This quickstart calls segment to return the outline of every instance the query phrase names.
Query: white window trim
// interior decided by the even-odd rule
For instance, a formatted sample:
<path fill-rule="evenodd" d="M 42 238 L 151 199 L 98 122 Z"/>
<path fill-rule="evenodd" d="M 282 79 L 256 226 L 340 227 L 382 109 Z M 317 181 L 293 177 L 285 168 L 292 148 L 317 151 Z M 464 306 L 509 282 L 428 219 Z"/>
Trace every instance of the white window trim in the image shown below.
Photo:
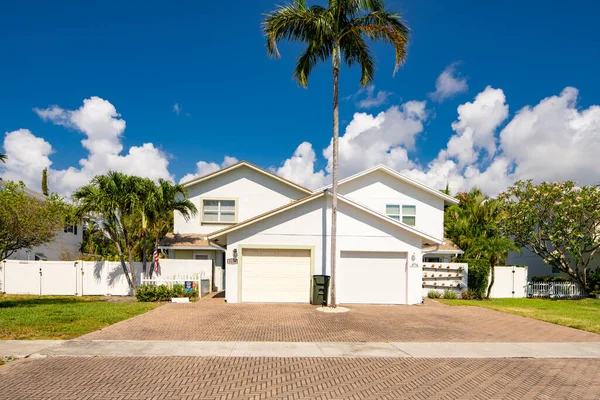
<path fill-rule="evenodd" d="M 386 216 L 388 216 L 388 217 L 398 221 L 401 221 L 401 216 L 402 218 L 401 211 L 402 207 L 398 204 L 386 204 Z M 387 208 L 390 206 L 397 206 L 398 208 L 398 214 L 391 214 L 387 213 Z M 397 220 L 396 218 L 397 216 Z"/>
<path fill-rule="evenodd" d="M 235 225 L 238 221 L 238 198 L 223 198 L 219 197 L 217 198 L 200 198 L 200 214 L 201 224 L 224 225 Z M 234 215 L 234 222 L 214 221 L 204 221 L 204 201 L 218 201 L 218 209 L 217 213 L 219 220 L 221 217 L 221 201 L 234 201 L 235 208 Z"/>
<path fill-rule="evenodd" d="M 413 204 L 405 204 L 401 206 L 401 216 L 402 214 L 401 222 L 406 224 L 410 226 L 416 226 L 417 216 L 417 206 Z M 409 215 L 405 215 L 403 209 L 404 206 L 410 206 L 414 207 L 414 214 Z M 404 217 L 414 217 L 415 223 L 412 225 L 404 222 Z"/>
<path fill-rule="evenodd" d="M 208 254 L 202 253 L 198 253 L 194 252 L 193 255 L 193 259 L 196 260 L 209 260 L 211 259 Z M 199 256 L 202 258 L 197 258 Z"/>
<path fill-rule="evenodd" d="M 404 217 L 414 217 L 415 221 L 414 225 L 407 224 L 407 225 L 412 226 L 416 226 L 417 210 L 417 206 L 413 204 L 386 204 L 386 213 L 385 215 L 395 220 L 406 224 L 404 221 Z M 403 208 L 405 206 L 412 206 L 416 209 L 414 215 L 404 215 Z M 391 214 L 387 213 L 387 208 L 390 206 L 397 206 L 399 210 L 397 214 Z"/>

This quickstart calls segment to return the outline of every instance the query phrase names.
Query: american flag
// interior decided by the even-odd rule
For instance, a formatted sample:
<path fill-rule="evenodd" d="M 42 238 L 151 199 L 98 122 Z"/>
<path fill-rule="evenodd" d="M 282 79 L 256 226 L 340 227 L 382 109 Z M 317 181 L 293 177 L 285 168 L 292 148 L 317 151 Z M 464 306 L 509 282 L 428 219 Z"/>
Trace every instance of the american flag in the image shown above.
<path fill-rule="evenodd" d="M 158 251 L 159 250 L 155 249 L 153 254 L 153 258 L 155 263 L 155 270 L 158 274 L 159 264 L 159 256 Z"/>

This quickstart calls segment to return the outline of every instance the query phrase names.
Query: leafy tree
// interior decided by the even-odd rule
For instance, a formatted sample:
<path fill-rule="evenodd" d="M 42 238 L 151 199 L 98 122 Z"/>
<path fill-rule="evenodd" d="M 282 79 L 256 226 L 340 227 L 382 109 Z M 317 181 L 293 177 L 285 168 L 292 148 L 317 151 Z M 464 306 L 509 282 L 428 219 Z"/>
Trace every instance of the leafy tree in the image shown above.
<path fill-rule="evenodd" d="M 105 231 L 101 228 L 101 221 L 89 216 L 85 217 L 84 227 L 82 235 L 82 241 L 80 247 L 80 251 L 86 258 L 89 257 L 93 259 L 114 259 L 118 260 L 118 254 L 115 245 L 111 239 L 107 236 Z"/>
<path fill-rule="evenodd" d="M 41 183 L 42 193 L 46 196 L 48 196 L 49 193 L 47 179 L 47 168 L 44 168 L 42 172 L 42 179 Z"/>
<path fill-rule="evenodd" d="M 445 235 L 465 251 L 465 258 L 476 259 L 486 259 L 489 263 L 491 280 L 485 297 L 489 298 L 493 286 L 495 282 L 495 266 L 505 259 L 508 251 L 519 249 L 514 243 L 499 230 L 499 223 L 503 216 L 502 203 L 496 199 L 492 199 L 487 196 L 477 187 L 468 192 L 458 194 L 459 204 L 451 206 L 446 210 L 445 223 Z"/>
<path fill-rule="evenodd" d="M 38 246 L 51 242 L 64 227 L 65 222 L 69 215 L 69 207 L 58 195 L 53 194 L 42 200 L 34 197 L 27 193 L 23 183 L 16 184 L 8 181 L 0 191 L 0 260 L 4 260 L 20 249 Z"/>
<path fill-rule="evenodd" d="M 593 289 L 590 285 L 589 276 L 594 267 L 598 268 L 599 259 L 597 257 L 600 247 L 600 186 L 585 186 L 577 187 L 573 181 L 561 183 L 551 183 L 545 182 L 538 185 L 533 184 L 531 180 L 516 183 L 499 196 L 503 204 L 506 216 L 502 219 L 501 228 L 505 235 L 510 235 L 517 246 L 526 248 L 544 259 L 545 263 L 567 274 L 589 291 Z"/>
<path fill-rule="evenodd" d="M 331 295 L 330 304 L 336 307 L 336 249 L 338 170 L 338 146 L 339 128 L 338 83 L 342 60 L 350 67 L 357 65 L 361 68 L 360 84 L 366 86 L 374 80 L 375 64 L 368 42 L 379 41 L 392 45 L 395 49 L 395 73 L 406 57 L 406 48 L 409 36 L 409 29 L 402 19 L 400 14 L 387 11 L 383 0 L 329 0 L 326 8 L 319 5 L 308 7 L 305 0 L 295 0 L 292 4 L 281 6 L 266 16 L 262 26 L 267 39 L 267 54 L 275 58 L 279 58 L 278 41 L 287 40 L 305 43 L 306 47 L 297 61 L 293 77 L 303 87 L 307 87 L 309 76 L 318 62 L 324 62 L 331 58 L 333 79 L 333 127 L 332 192 L 333 196 L 331 232 Z"/>
<path fill-rule="evenodd" d="M 477 240 L 482 237 L 490 237 L 495 235 L 498 228 L 491 215 L 497 210 L 492 209 L 495 204 L 491 203 L 489 197 L 482 192 L 479 188 L 473 188 L 468 192 L 460 193 L 456 196 L 459 201 L 459 205 L 454 205 L 446 209 L 445 216 L 445 235 L 464 251 L 466 258 L 477 259 L 481 258 L 482 254 L 475 245 Z"/>

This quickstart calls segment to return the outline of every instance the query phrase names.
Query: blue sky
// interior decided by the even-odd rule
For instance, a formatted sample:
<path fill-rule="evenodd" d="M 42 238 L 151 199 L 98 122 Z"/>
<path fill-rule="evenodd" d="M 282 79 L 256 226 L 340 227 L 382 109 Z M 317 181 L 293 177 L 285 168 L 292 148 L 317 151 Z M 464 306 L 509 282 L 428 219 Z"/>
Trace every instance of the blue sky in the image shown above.
<path fill-rule="evenodd" d="M 125 150 L 150 142 L 168 157 L 168 171 L 175 180 L 195 171 L 197 161 L 221 163 L 225 155 L 253 162 L 263 167 L 280 168 L 302 142 L 309 142 L 317 155 L 313 166 L 316 173 L 328 165 L 321 153 L 329 144 L 331 133 L 331 76 L 329 64 L 317 67 L 305 90 L 290 79 L 301 45 L 281 44 L 281 60 L 268 59 L 260 26 L 263 14 L 273 9 L 278 0 L 240 1 L 233 10 L 223 2 L 106 1 L 32 1 L 4 2 L 0 7 L 0 28 L 2 59 L 0 66 L 0 131 L 9 133 L 24 128 L 51 145 L 51 169 L 64 171 L 89 155 L 80 142 L 85 136 L 79 129 L 40 118 L 32 109 L 57 105 L 65 110 L 77 110 L 85 100 L 95 95 L 111 103 L 127 124 L 121 139 Z M 492 128 L 501 153 L 501 131 L 524 105 L 535 106 L 548 96 L 559 96 L 565 87 L 575 87 L 579 92 L 566 108 L 583 113 L 600 102 L 600 56 L 596 17 L 600 12 L 600 5 L 590 1 L 574 0 L 569 3 L 537 0 L 496 2 L 424 0 L 420 1 L 387 0 L 388 8 L 402 12 L 413 33 L 405 66 L 393 77 L 393 49 L 374 44 L 378 68 L 373 90 L 389 92 L 386 103 L 363 110 L 356 105 L 366 94 L 350 97 L 359 90 L 357 70 L 343 70 L 340 84 L 342 133 L 357 111 L 376 114 L 409 101 L 425 101 L 426 118 L 418 118 L 423 126 L 414 136 L 415 146 L 405 145 L 416 176 L 431 172 L 427 167 L 457 132 L 450 125 L 458 119 L 457 106 L 471 101 L 489 85 L 502 91 L 510 113 Z M 469 89 L 438 103 L 429 97 L 442 70 L 456 62 L 454 77 L 465 78 Z M 483 174 L 496 159 L 482 151 L 471 164 Z M 462 164 L 455 176 L 440 177 L 463 186 L 470 182 Z M 512 164 L 503 176 L 529 177 L 518 172 L 519 157 L 510 155 Z M 577 175 L 582 168 L 576 168 L 572 179 L 589 179 Z M 585 135 L 600 136 L 599 129 Z M 15 167 L 9 177 L 19 177 Z M 175 103 L 182 109 L 174 113 Z M 593 114 L 592 125 L 599 123 Z"/>

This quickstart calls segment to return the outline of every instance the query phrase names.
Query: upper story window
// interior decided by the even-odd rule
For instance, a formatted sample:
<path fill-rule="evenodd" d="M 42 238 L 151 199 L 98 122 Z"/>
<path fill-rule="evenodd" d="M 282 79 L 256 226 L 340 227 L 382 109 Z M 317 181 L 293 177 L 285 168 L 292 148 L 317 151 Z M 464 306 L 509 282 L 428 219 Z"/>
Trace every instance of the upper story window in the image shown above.
<path fill-rule="evenodd" d="M 65 224 L 64 231 L 66 233 L 72 233 L 76 235 L 77 235 L 77 225 L 75 224 L 67 224 L 66 226 Z"/>
<path fill-rule="evenodd" d="M 232 224 L 237 221 L 236 210 L 236 200 L 204 199 L 202 206 L 202 223 L 217 223 Z"/>
<path fill-rule="evenodd" d="M 399 205 L 387 204 L 386 207 L 386 215 L 391 218 L 404 223 L 411 226 L 415 226 L 416 222 L 416 205 Z"/>

